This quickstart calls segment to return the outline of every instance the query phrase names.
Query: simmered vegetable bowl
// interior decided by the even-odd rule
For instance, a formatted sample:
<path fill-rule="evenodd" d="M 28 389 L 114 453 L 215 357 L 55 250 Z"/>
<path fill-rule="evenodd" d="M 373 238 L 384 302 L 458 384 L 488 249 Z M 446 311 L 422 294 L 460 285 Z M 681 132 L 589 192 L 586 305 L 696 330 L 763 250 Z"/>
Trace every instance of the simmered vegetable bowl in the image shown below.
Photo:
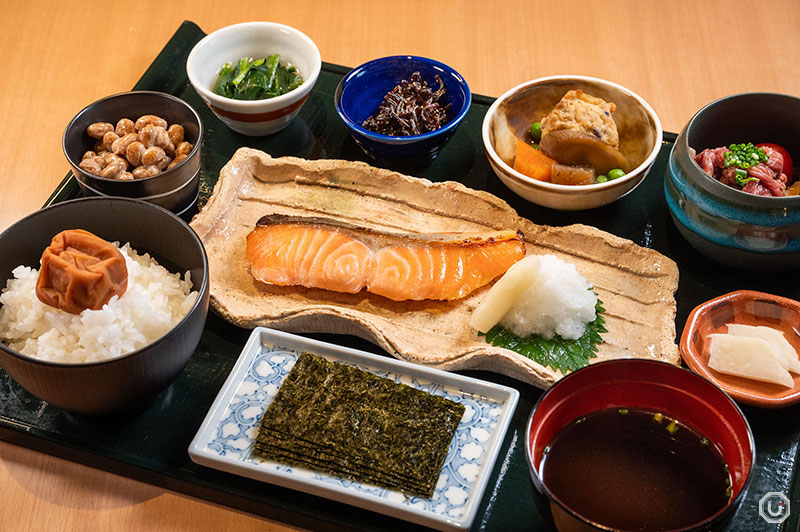
<path fill-rule="evenodd" d="M 624 176 L 629 162 L 619 150 L 619 134 L 612 113 L 617 110 L 615 104 L 576 89 L 568 91 L 545 117 L 531 125 L 528 131 L 531 144 L 518 140 L 514 165 L 514 169 L 532 178 L 562 185 L 582 185 L 602 183 Z"/>

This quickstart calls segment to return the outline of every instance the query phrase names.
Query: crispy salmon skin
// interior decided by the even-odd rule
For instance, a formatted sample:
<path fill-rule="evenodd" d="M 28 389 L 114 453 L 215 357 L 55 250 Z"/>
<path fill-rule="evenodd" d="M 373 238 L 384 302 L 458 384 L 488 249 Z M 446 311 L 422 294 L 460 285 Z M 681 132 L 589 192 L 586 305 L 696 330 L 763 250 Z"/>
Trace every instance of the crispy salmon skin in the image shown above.
<path fill-rule="evenodd" d="M 429 234 L 384 232 L 343 223 L 330 219 L 272 214 L 261 218 L 246 238 L 246 258 L 252 277 L 264 283 L 285 286 L 297 285 L 355 294 L 363 289 L 396 301 L 415 300 L 451 300 L 463 298 L 476 289 L 492 281 L 525 255 L 524 238 L 522 232 L 510 230 L 480 233 L 449 233 Z"/>

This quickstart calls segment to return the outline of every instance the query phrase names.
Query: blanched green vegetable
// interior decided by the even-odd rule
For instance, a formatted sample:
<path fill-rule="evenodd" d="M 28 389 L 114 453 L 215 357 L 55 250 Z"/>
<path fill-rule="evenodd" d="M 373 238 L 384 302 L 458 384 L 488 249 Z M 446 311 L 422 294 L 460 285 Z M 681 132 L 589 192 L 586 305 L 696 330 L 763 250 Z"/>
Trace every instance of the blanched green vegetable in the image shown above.
<path fill-rule="evenodd" d="M 255 59 L 251 58 L 241 58 L 235 68 L 229 63 L 223 64 L 213 90 L 216 94 L 230 98 L 242 100 L 254 100 L 270 98 L 285 94 L 298 87 L 302 84 L 303 80 L 293 65 L 285 66 L 280 64 L 280 54 L 274 54 L 266 58 Z"/>

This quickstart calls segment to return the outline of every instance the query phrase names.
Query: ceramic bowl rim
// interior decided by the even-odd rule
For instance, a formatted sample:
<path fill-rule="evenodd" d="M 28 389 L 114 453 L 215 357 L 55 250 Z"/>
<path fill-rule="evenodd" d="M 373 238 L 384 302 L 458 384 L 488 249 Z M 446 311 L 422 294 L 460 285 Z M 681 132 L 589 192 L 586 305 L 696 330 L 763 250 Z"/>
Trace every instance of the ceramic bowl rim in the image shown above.
<path fill-rule="evenodd" d="M 552 75 L 527 81 L 513 87 L 505 92 L 495 100 L 487 111 L 481 127 L 481 134 L 485 150 L 492 163 L 502 170 L 506 174 L 523 184 L 556 192 L 577 191 L 596 191 L 615 188 L 629 182 L 645 176 L 643 175 L 654 162 L 661 148 L 663 141 L 663 130 L 659 117 L 649 103 L 634 92 L 621 85 L 604 79 L 580 75 Z M 514 94 L 532 86 L 558 80 L 565 81 L 582 81 L 596 83 L 619 91 L 633 98 L 638 104 L 642 106 L 655 125 L 655 137 L 653 147 L 644 161 L 620 178 L 602 183 L 594 183 L 586 185 L 565 185 L 546 182 L 534 179 L 519 172 L 511 167 L 500 158 L 490 140 L 489 132 L 491 122 L 495 115 L 500 104 Z"/>
<path fill-rule="evenodd" d="M 593 363 L 567 374 L 547 390 L 543 392 L 534 405 L 525 427 L 525 454 L 529 472 L 532 478 L 537 478 L 544 492 L 544 496 L 572 517 L 579 521 L 599 530 L 613 532 L 615 528 L 597 523 L 578 513 L 551 492 L 536 469 L 531 452 L 531 430 L 534 417 L 543 401 L 557 385 L 574 374 L 590 370 L 594 367 L 635 361 L 634 363 L 656 364 L 660 366 L 667 366 L 677 371 L 686 372 L 690 378 L 700 379 L 723 395 L 739 415 L 747 430 L 748 444 L 747 448 L 750 454 L 750 466 L 746 471 L 746 476 L 741 489 L 735 498 L 731 500 L 722 508 L 704 520 L 679 529 L 672 529 L 665 532 L 677 532 L 699 530 L 711 524 L 725 514 L 740 505 L 751 483 L 755 469 L 756 457 L 755 440 L 749 422 L 738 404 L 723 390 L 709 379 L 689 369 L 673 365 L 663 361 L 640 359 L 612 359 Z"/>
<path fill-rule="evenodd" d="M 175 173 L 199 153 L 202 144 L 204 131 L 203 123 L 195 109 L 182 99 L 164 92 L 144 90 L 136 90 L 122 92 L 106 96 L 91 103 L 79 111 L 69 122 L 62 135 L 62 150 L 72 168 L 76 179 L 83 179 L 82 173 L 74 171 L 74 168 L 80 168 L 78 163 L 69 154 L 67 146 L 67 135 L 74 127 L 76 121 L 85 113 L 98 104 L 114 99 L 129 97 L 133 95 L 151 95 L 164 98 L 188 109 L 194 117 L 198 126 L 198 137 L 192 149 L 185 159 L 171 169 L 166 169 L 158 174 L 144 178 L 128 181 L 103 177 L 81 170 L 100 182 L 121 183 L 123 187 L 125 183 L 140 183 L 157 179 L 167 174 Z"/>
<path fill-rule="evenodd" d="M 672 148 L 672 154 L 684 164 L 689 165 L 686 172 L 681 172 L 686 178 L 689 173 L 693 182 L 714 196 L 729 200 L 739 205 L 761 207 L 770 209 L 800 206 L 800 196 L 767 197 L 748 193 L 724 184 L 705 173 L 696 161 L 690 156 L 688 140 L 692 127 L 697 120 L 701 119 L 702 115 L 721 103 L 746 97 L 781 97 L 796 100 L 800 106 L 800 98 L 790 95 L 781 93 L 761 91 L 756 91 L 727 95 L 712 101 L 703 106 L 691 117 L 678 136 Z"/>
<path fill-rule="evenodd" d="M 17 351 L 0 341 L 0 350 L 20 361 L 40 366 L 62 368 L 75 370 L 102 366 L 108 364 L 114 364 L 142 353 L 164 342 L 182 328 L 185 324 L 203 303 L 203 294 L 209 289 L 209 263 L 205 248 L 200 238 L 191 226 L 170 211 L 152 203 L 125 197 L 95 196 L 78 198 L 54 204 L 34 212 L 17 221 L 0 234 L 0 238 L 41 213 L 45 211 L 55 210 L 71 204 L 98 201 L 109 201 L 128 202 L 138 204 L 161 211 L 179 222 L 189 231 L 191 238 L 201 251 L 203 276 L 199 287 L 194 290 L 199 294 L 183 318 L 166 333 L 157 339 L 136 350 L 108 359 L 90 362 L 72 363 L 44 360 Z"/>
<path fill-rule="evenodd" d="M 225 109 L 235 106 L 240 114 L 260 114 L 266 107 L 273 108 L 277 111 L 290 105 L 310 92 L 316 82 L 321 71 L 322 64 L 320 51 L 315 42 L 307 35 L 298 29 L 281 23 L 268 21 L 248 21 L 222 27 L 208 34 L 193 46 L 186 60 L 186 66 L 187 76 L 191 84 L 204 100 L 218 107 Z M 311 72 L 299 87 L 285 94 L 270 98 L 255 100 L 238 100 L 218 95 L 200 83 L 196 76 L 196 67 L 193 60 L 201 47 L 208 46 L 210 41 L 247 28 L 264 28 L 270 30 L 285 30 L 293 37 L 309 47 L 311 51 L 311 62 L 313 66 Z M 259 123 L 270 122 L 274 119 L 259 121 Z"/>
<path fill-rule="evenodd" d="M 395 55 L 377 58 L 364 63 L 350 70 L 339 82 L 334 95 L 336 111 L 347 127 L 354 132 L 373 141 L 389 145 L 399 145 L 422 141 L 445 134 L 455 129 L 465 117 L 470 108 L 472 100 L 472 94 L 468 84 L 462 75 L 452 67 L 437 60 L 425 57 L 412 55 Z M 391 136 L 370 131 L 353 121 L 342 107 L 341 100 L 345 84 L 353 77 L 359 73 L 387 60 L 404 60 L 441 68 L 447 75 L 458 80 L 459 87 L 464 91 L 465 98 L 463 106 L 452 120 L 437 130 L 417 135 L 403 136 Z"/>

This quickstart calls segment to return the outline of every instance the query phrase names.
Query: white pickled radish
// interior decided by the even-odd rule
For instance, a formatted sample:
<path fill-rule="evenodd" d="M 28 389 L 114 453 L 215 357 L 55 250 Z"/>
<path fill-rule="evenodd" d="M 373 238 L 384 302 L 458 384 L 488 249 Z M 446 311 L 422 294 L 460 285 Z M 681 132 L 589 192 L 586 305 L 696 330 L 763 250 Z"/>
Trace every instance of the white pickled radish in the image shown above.
<path fill-rule="evenodd" d="M 779 363 L 787 370 L 794 373 L 800 374 L 800 362 L 797 352 L 787 340 L 781 331 L 765 326 L 752 326 L 748 325 L 731 323 L 727 325 L 729 334 L 741 337 L 749 337 L 760 338 L 764 340 L 771 346 L 777 357 Z"/>
<path fill-rule="evenodd" d="M 789 372 L 777 361 L 770 345 L 764 340 L 760 338 L 734 336 L 730 334 L 710 334 L 710 357 L 708 363 L 710 368 L 722 373 L 781 385 L 787 387 L 793 387 L 794 382 Z"/>
<path fill-rule="evenodd" d="M 469 322 L 470 326 L 481 332 L 487 332 L 505 316 L 525 291 L 529 287 L 535 282 L 540 270 L 540 261 L 537 255 L 529 255 L 512 265 L 506 272 L 490 289 L 484 298 L 474 311 Z"/>

